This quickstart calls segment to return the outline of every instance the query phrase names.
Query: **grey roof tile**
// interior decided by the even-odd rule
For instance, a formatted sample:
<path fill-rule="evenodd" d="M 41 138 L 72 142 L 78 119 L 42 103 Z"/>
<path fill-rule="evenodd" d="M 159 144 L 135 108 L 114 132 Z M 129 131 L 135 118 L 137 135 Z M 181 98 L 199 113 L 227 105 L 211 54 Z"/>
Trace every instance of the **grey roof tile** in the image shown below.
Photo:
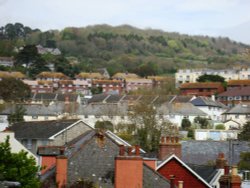
<path fill-rule="evenodd" d="M 9 127 L 9 129 L 15 133 L 15 137 L 18 139 L 47 139 L 52 136 L 64 129 L 68 127 L 79 120 L 64 120 L 44 121 L 40 121 L 26 122 L 22 122 L 16 123 Z"/>

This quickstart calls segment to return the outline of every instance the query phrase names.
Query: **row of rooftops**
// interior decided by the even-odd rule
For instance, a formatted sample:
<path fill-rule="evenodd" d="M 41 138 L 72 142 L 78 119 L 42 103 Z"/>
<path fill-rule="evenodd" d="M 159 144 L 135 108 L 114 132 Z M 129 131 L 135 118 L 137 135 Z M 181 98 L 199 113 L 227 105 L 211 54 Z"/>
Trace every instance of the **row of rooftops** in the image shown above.
<path fill-rule="evenodd" d="M 236 66 L 231 69 L 217 69 L 219 70 L 213 69 L 204 68 L 196 69 L 180 69 L 176 72 L 179 73 L 194 73 L 207 74 L 211 74 L 226 73 L 224 74 L 229 73 L 237 73 L 241 71 L 245 71 L 250 69 L 249 68 L 248 66 Z"/>
<path fill-rule="evenodd" d="M 40 72 L 36 77 L 36 78 L 41 79 L 51 78 L 55 79 L 56 78 L 58 79 L 69 80 L 70 78 L 64 74 L 60 72 Z M 76 79 L 107 79 L 110 78 L 98 72 L 82 72 L 75 76 Z M 138 79 L 144 79 L 146 78 L 142 78 L 136 74 L 132 73 L 117 73 L 111 77 L 114 79 L 120 79 L 122 80 L 127 79 L 131 80 Z M 11 77 L 19 79 L 22 79 L 26 78 L 26 75 L 22 74 L 24 73 L 18 72 L 0 71 L 0 78 Z M 154 79 L 157 81 L 163 81 L 168 79 L 168 77 L 164 76 L 149 76 L 148 79 Z"/>

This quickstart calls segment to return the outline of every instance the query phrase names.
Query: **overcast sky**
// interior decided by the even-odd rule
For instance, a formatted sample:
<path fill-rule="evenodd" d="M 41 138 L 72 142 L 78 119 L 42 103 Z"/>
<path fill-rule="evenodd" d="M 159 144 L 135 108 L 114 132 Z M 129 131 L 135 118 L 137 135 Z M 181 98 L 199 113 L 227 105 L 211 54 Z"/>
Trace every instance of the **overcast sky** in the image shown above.
<path fill-rule="evenodd" d="M 69 26 L 79 27 L 97 24 L 109 24 L 114 26 L 126 24 L 141 28 L 146 28 L 161 29 L 165 31 L 173 31 L 188 34 L 199 34 L 213 36 L 228 36 L 232 39 L 250 44 L 250 14 L 250 0 L 0 0 L 0 26 L 10 23 L 20 22 L 33 28 L 38 28 L 43 30 L 56 29 L 62 29 Z"/>

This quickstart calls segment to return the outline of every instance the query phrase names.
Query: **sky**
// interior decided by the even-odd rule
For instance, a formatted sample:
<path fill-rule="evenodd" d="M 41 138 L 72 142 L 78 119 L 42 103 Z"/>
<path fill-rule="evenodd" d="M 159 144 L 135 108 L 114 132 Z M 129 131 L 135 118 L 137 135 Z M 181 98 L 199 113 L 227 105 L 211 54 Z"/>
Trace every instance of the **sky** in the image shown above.
<path fill-rule="evenodd" d="M 8 23 L 14 23 L 19 22 L 32 28 L 38 28 L 44 31 L 52 29 L 62 29 L 69 26 L 80 27 L 84 27 L 89 25 L 102 24 L 108 24 L 114 26 L 126 24 L 134 26 L 143 29 L 149 28 L 162 30 L 172 32 L 178 32 L 183 34 L 217 36 L 229 37 L 231 39 L 248 44 L 250 44 L 250 14 L 250 0 L 0 0 L 0 26 L 4 26 Z"/>

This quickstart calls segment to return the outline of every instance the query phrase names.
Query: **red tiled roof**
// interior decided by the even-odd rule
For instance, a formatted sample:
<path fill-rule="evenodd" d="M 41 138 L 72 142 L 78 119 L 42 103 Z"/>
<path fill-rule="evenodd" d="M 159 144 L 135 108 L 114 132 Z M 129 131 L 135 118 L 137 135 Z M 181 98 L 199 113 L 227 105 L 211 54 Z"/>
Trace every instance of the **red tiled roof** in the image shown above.
<path fill-rule="evenodd" d="M 222 85 L 222 83 L 218 82 L 199 82 L 195 83 L 185 83 L 180 86 L 180 89 L 191 89 L 206 88 L 220 88 Z"/>
<path fill-rule="evenodd" d="M 250 96 L 250 86 L 246 87 L 238 88 L 233 88 L 218 95 L 219 96 Z"/>
<path fill-rule="evenodd" d="M 228 81 L 228 85 L 227 83 L 228 86 L 241 85 L 249 85 L 250 87 L 250 80 L 232 80 Z"/>

